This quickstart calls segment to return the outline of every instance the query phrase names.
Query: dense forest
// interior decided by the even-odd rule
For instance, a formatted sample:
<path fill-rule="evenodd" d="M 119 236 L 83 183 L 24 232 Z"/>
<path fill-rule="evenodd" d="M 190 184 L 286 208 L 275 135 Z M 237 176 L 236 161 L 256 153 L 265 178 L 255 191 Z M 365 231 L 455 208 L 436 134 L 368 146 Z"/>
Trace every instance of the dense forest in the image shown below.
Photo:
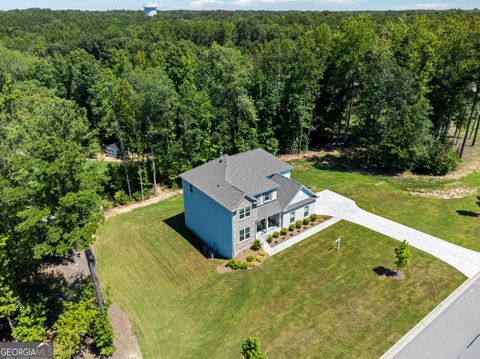
<path fill-rule="evenodd" d="M 101 12 L 30 10 L 0 12 L 0 255 L 0 333 L 3 338 L 25 341 L 55 337 L 57 356 L 68 358 L 78 351 L 85 336 L 92 338 L 100 355 L 112 353 L 112 332 L 104 308 L 99 308 L 94 288 L 89 282 L 61 283 L 41 270 L 44 263 L 89 247 L 107 205 L 147 196 L 154 183 L 178 186 L 178 174 L 225 153 L 236 153 L 261 146 L 272 153 L 302 152 L 314 147 L 329 146 L 344 149 L 359 166 L 397 172 L 407 170 L 436 175 L 445 173 L 457 166 L 465 146 L 475 145 L 479 131 L 478 94 L 480 83 L 480 15 L 477 11 L 348 13 L 342 12 L 163 12 L 154 18 L 145 18 L 141 12 L 125 11 Z M 118 143 L 122 160 L 102 168 L 92 161 L 105 146 Z M 456 147 L 452 138 L 461 137 Z"/>

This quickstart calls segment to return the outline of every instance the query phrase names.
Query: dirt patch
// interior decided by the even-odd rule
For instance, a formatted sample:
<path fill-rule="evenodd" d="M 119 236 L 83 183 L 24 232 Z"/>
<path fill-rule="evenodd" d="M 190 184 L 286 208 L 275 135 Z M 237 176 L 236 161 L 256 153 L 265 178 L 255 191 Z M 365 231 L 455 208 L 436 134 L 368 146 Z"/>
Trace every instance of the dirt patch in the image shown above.
<path fill-rule="evenodd" d="M 174 190 L 166 188 L 160 188 L 155 195 L 143 201 L 129 204 L 112 208 L 105 212 L 105 218 L 109 218 L 114 216 L 118 214 L 130 212 L 134 209 L 144 207 L 161 201 L 171 197 L 178 194 L 182 193 L 182 190 L 178 189 L 179 190 Z"/>
<path fill-rule="evenodd" d="M 388 277 L 392 279 L 393 280 L 404 280 L 405 278 L 405 274 L 403 272 L 399 271 L 395 271 L 393 275 L 392 275 Z"/>
<path fill-rule="evenodd" d="M 139 359 L 143 358 L 137 339 L 133 332 L 131 324 L 127 316 L 123 311 L 116 303 L 112 303 L 109 309 L 108 314 L 111 320 L 115 333 L 114 344 L 117 349 L 111 358 L 115 359 Z"/>
<path fill-rule="evenodd" d="M 446 185 L 444 189 L 431 190 L 427 190 L 409 191 L 410 194 L 414 196 L 425 197 L 429 197 L 447 199 L 452 199 L 461 198 L 472 195 L 476 194 L 479 190 L 479 188 L 474 188 L 455 184 L 450 185 Z"/>
<path fill-rule="evenodd" d="M 40 271 L 47 274 L 51 274 L 57 277 L 63 277 L 67 283 L 71 284 L 79 279 L 88 277 L 90 274 L 85 254 L 83 251 L 78 251 L 72 260 L 63 259 L 53 262 L 45 263 L 40 267 Z"/>
<path fill-rule="evenodd" d="M 281 155 L 277 156 L 280 160 L 286 161 L 290 161 L 292 160 L 310 158 L 321 155 L 322 154 L 327 153 L 327 151 L 321 150 L 313 150 L 309 151 L 305 151 L 300 153 L 288 154 Z M 328 153 L 338 153 L 338 151 L 328 151 Z"/>

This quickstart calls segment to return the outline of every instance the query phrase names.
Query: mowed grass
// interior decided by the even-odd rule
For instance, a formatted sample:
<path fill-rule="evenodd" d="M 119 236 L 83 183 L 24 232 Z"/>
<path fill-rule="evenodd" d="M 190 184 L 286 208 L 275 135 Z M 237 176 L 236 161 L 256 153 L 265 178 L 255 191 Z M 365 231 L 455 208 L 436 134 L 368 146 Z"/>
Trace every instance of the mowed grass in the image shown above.
<path fill-rule="evenodd" d="M 176 196 L 160 203 L 109 219 L 99 230 L 95 250 L 102 286 L 111 288 L 114 300 L 124 309 L 131 320 L 145 358 L 240 358 L 241 341 L 247 336 L 258 335 L 269 358 L 377 358 L 391 346 L 465 279 L 463 275 L 448 265 L 413 248 L 411 265 L 406 269 L 406 279 L 398 282 L 376 274 L 373 270 L 377 266 L 393 267 L 393 249 L 399 242 L 351 223 L 341 222 L 269 259 L 261 266 L 252 270 L 219 274 L 215 271 L 221 261 L 205 259 L 197 249 L 198 244 L 183 227 L 183 196 Z M 409 211 L 416 211 L 418 203 L 411 202 L 389 183 L 390 196 L 379 186 L 374 187 L 373 180 L 348 177 L 342 173 L 326 175 L 331 181 L 315 178 L 316 170 L 310 167 L 295 176 L 308 184 L 332 189 L 360 200 L 361 205 L 376 212 L 406 220 L 414 219 L 413 226 L 421 227 L 423 213 L 404 215 Z M 337 253 L 333 246 L 338 235 L 343 239 L 341 252 Z M 395 202 L 389 204 L 376 202 L 374 192 L 379 190 L 379 202 Z M 446 229 L 438 228 L 429 232 L 441 235 Z M 433 213 L 441 213 L 441 208 L 435 208 Z M 429 207 L 425 203 L 420 209 Z"/>
<path fill-rule="evenodd" d="M 480 217 L 476 216 L 480 212 L 480 208 L 476 203 L 476 196 L 480 195 L 480 171 L 475 172 L 457 181 L 426 178 L 402 178 L 393 176 L 371 175 L 356 172 L 326 169 L 316 161 L 299 160 L 290 162 L 295 168 L 292 173 L 292 178 L 310 187 L 313 191 L 317 192 L 325 189 L 329 189 L 353 199 L 364 209 L 451 242 L 480 252 Z M 414 196 L 409 191 L 428 190 L 438 190 L 453 185 L 470 187 L 479 189 L 478 193 L 455 199 L 430 198 Z"/>

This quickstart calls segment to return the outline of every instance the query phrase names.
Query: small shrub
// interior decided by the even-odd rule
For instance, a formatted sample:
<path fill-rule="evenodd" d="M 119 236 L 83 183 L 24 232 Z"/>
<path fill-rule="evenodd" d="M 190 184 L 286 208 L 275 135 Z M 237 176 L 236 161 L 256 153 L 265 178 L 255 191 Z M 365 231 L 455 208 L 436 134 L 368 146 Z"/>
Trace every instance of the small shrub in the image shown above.
<path fill-rule="evenodd" d="M 114 197 L 114 204 L 117 205 L 123 205 L 129 202 L 129 198 L 127 194 L 122 190 L 115 192 Z"/>
<path fill-rule="evenodd" d="M 226 266 L 227 266 L 235 270 L 239 269 L 239 262 L 233 259 L 229 259 L 226 264 Z"/>
<path fill-rule="evenodd" d="M 138 192 L 134 192 L 132 195 L 133 200 L 138 202 L 139 201 L 143 200 L 142 199 L 142 196 L 140 191 L 136 191 Z"/>
<path fill-rule="evenodd" d="M 253 250 L 257 250 L 261 249 L 261 244 L 260 240 L 256 239 L 257 240 L 254 240 L 251 247 Z"/>
<path fill-rule="evenodd" d="M 307 217 L 303 219 L 303 225 L 308 225 L 310 223 L 310 219 L 311 218 Z"/>
<path fill-rule="evenodd" d="M 280 231 L 281 236 L 282 235 L 286 235 L 288 231 L 286 228 L 282 228 Z"/>
<path fill-rule="evenodd" d="M 295 227 L 298 229 L 300 229 L 302 226 L 302 222 L 301 220 L 297 220 L 295 223 Z"/>
<path fill-rule="evenodd" d="M 248 266 L 251 267 L 256 267 L 256 262 L 252 261 L 253 262 L 248 262 Z"/>
<path fill-rule="evenodd" d="M 253 262 L 254 258 L 254 256 L 250 255 L 246 257 L 246 261 L 249 262 Z"/>
<path fill-rule="evenodd" d="M 293 232 L 295 228 L 295 223 L 294 225 L 293 223 L 289 225 L 288 230 L 288 231 Z"/>
<path fill-rule="evenodd" d="M 114 336 L 114 332 L 109 318 L 106 314 L 102 314 L 94 320 L 93 327 L 92 339 L 94 340 L 95 346 L 102 356 L 110 356 L 114 353 L 116 348 L 113 343 Z"/>
<path fill-rule="evenodd" d="M 266 252 L 264 250 L 260 250 L 258 254 L 261 256 L 265 256 L 266 254 Z"/>
<path fill-rule="evenodd" d="M 247 337 L 242 343 L 242 349 L 241 353 L 243 358 L 246 359 L 265 359 L 266 357 L 265 353 L 261 351 L 261 346 L 260 339 L 257 337 Z"/>
<path fill-rule="evenodd" d="M 318 215 L 314 213 L 313 212 L 310 216 L 310 220 L 313 222 L 317 220 L 318 219 Z"/>
<path fill-rule="evenodd" d="M 263 260 L 263 256 L 259 255 L 258 256 L 257 254 L 256 259 L 258 262 L 262 262 Z"/>
<path fill-rule="evenodd" d="M 267 243 L 271 243 L 273 239 L 273 236 L 271 235 L 270 234 L 267 238 Z"/>
<path fill-rule="evenodd" d="M 239 268 L 242 269 L 247 269 L 248 265 L 247 262 L 239 262 Z"/>
<path fill-rule="evenodd" d="M 274 238 L 278 238 L 280 234 L 278 233 L 280 232 L 275 231 L 274 233 L 273 231 L 273 236 Z"/>

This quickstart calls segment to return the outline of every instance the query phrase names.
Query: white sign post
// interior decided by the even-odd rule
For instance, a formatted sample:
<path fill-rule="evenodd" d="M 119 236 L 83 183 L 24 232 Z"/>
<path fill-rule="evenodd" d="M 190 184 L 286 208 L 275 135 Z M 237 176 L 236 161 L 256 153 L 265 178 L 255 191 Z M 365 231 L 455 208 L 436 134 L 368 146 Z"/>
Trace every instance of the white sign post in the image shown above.
<path fill-rule="evenodd" d="M 335 242 L 337 245 L 337 251 L 340 251 L 341 239 L 341 237 L 339 237 Z"/>

